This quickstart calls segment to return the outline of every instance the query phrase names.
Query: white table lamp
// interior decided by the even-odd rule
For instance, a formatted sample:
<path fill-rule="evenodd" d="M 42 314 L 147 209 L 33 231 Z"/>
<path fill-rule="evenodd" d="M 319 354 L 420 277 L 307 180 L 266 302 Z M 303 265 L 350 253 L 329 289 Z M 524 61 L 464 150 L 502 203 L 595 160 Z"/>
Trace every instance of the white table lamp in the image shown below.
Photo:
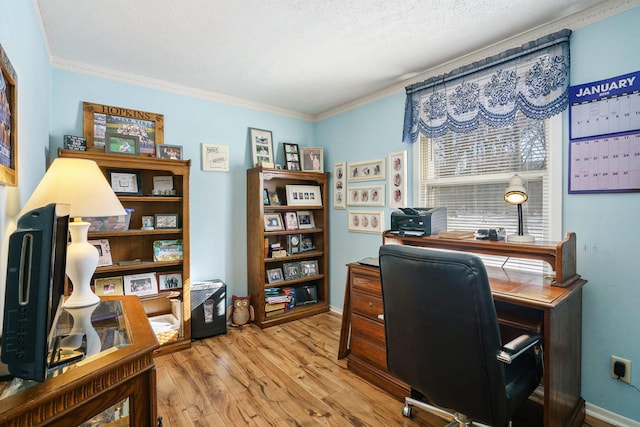
<path fill-rule="evenodd" d="M 99 303 L 99 297 L 92 292 L 90 284 L 98 262 L 99 256 L 97 249 L 88 242 L 88 231 L 90 223 L 82 221 L 82 217 L 104 217 L 126 215 L 125 210 L 97 165 L 94 161 L 82 159 L 57 158 L 53 162 L 22 210 L 21 214 L 51 203 L 64 203 L 70 205 L 70 217 L 76 220 L 69 224 L 72 243 L 68 246 L 66 272 L 73 285 L 72 295 L 65 301 L 64 306 L 70 308 L 83 307 Z"/>
<path fill-rule="evenodd" d="M 505 191 L 504 199 L 508 204 L 517 205 L 518 213 L 518 234 L 511 234 L 507 236 L 507 241 L 519 243 L 529 243 L 535 241 L 535 237 L 524 233 L 522 209 L 522 204 L 527 201 L 528 196 L 521 177 L 516 174 L 509 180 L 509 185 Z"/>

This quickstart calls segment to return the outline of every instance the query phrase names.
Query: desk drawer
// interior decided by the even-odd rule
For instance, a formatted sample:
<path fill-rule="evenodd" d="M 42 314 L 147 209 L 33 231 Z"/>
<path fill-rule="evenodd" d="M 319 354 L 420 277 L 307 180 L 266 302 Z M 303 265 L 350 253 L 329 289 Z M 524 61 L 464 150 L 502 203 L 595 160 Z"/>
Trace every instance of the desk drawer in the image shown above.
<path fill-rule="evenodd" d="M 383 314 L 383 304 L 381 298 L 368 294 L 352 290 L 351 298 L 352 310 L 354 312 L 368 317 L 374 320 L 381 322 L 381 320 L 377 316 Z"/>
<path fill-rule="evenodd" d="M 352 338 L 357 337 L 360 339 L 366 340 L 378 346 L 385 347 L 385 336 L 384 325 L 379 322 L 373 321 L 370 319 L 354 313 L 352 316 L 351 333 Z"/>
<path fill-rule="evenodd" d="M 351 355 L 355 356 L 370 363 L 372 365 L 378 368 L 387 370 L 386 359 L 386 351 L 385 347 L 381 347 L 357 335 L 351 335 Z"/>
<path fill-rule="evenodd" d="M 381 286 L 380 282 L 379 275 L 370 275 L 363 271 L 359 271 L 357 272 L 352 272 L 351 283 L 352 288 L 376 294 L 381 296 Z"/>

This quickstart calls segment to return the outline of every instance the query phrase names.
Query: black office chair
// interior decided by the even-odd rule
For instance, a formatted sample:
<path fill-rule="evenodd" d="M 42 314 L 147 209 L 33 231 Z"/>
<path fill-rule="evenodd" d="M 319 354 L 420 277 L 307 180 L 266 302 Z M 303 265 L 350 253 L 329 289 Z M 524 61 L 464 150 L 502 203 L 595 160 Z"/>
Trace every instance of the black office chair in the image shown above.
<path fill-rule="evenodd" d="M 485 266 L 480 258 L 468 253 L 437 250 L 397 245 L 384 245 L 379 250 L 388 369 L 396 376 L 411 387 L 412 395 L 405 400 L 403 415 L 411 417 L 411 405 L 446 411 L 456 419 L 449 426 L 470 424 L 474 421 L 494 426 L 511 425 L 511 415 L 529 396 L 539 384 L 542 373 L 542 357 L 538 334 L 522 335 L 503 347 L 494 303 Z"/>

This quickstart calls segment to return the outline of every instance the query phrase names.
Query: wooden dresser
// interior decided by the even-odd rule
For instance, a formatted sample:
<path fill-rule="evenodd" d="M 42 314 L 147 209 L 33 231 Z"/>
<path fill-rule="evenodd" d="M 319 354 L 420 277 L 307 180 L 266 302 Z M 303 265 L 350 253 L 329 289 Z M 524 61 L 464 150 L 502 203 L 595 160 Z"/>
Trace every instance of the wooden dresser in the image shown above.
<path fill-rule="evenodd" d="M 436 237 L 400 237 L 386 232 L 383 238 L 385 244 L 402 244 L 542 260 L 550 264 L 555 272 L 555 277 L 524 273 L 513 270 L 488 267 L 490 282 L 503 337 L 507 341 L 523 331 L 535 331 L 543 335 L 545 369 L 542 381 L 544 393 L 542 415 L 545 426 L 581 426 L 585 416 L 585 403 L 581 396 L 582 288 L 586 282 L 575 272 L 576 235 L 570 232 L 561 243 L 537 242 L 533 244 L 515 244 L 500 242 L 443 239 Z M 379 271 L 378 267 L 352 262 L 348 267 L 348 273 L 339 357 L 348 356 L 347 366 L 351 370 L 399 399 L 409 395 L 410 388 L 387 371 L 382 298 Z"/>

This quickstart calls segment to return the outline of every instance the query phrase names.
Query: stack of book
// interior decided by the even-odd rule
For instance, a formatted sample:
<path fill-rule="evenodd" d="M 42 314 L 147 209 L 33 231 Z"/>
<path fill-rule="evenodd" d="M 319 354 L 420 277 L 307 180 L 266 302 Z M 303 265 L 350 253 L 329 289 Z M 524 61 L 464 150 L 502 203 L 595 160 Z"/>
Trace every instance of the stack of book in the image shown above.
<path fill-rule="evenodd" d="M 278 288 L 266 288 L 265 291 L 265 317 L 270 317 L 281 314 L 293 307 L 290 305 L 292 301 L 291 297 L 285 291 Z"/>
<path fill-rule="evenodd" d="M 275 258 L 279 257 L 283 257 L 287 256 L 287 252 L 285 248 L 278 242 L 270 243 L 271 257 Z"/>

